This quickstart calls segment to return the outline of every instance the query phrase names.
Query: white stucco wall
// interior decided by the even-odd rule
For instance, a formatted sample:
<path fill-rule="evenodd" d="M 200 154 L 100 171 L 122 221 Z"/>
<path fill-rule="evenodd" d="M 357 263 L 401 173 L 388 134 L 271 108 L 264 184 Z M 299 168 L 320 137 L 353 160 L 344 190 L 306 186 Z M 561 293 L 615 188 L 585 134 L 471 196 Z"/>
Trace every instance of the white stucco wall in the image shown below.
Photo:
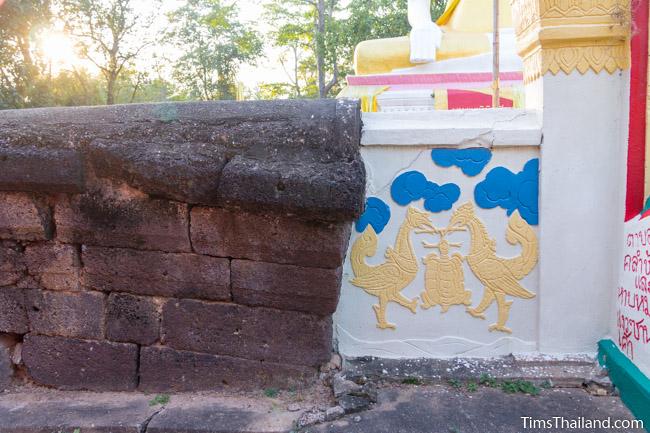
<path fill-rule="evenodd" d="M 610 337 L 646 376 L 650 377 L 650 334 L 647 329 L 650 324 L 650 308 L 649 304 L 650 292 L 648 285 L 650 281 L 650 219 L 639 216 L 623 224 L 623 217 L 621 213 L 618 233 L 619 238 L 615 248 L 614 270 L 617 280 L 613 290 L 610 311 Z M 621 107 L 622 141 L 624 148 L 619 162 L 619 177 L 618 182 L 620 194 L 618 209 L 624 209 L 627 183 L 627 148 L 629 113 L 629 74 L 625 74 Z M 639 178 L 639 182 L 645 181 Z"/>
<path fill-rule="evenodd" d="M 528 161 L 539 157 L 539 147 L 541 140 L 539 113 L 514 110 L 469 110 L 440 113 L 403 113 L 397 114 L 375 113 L 365 115 L 362 153 L 368 173 L 367 197 L 378 197 L 391 207 L 391 219 L 383 232 L 378 235 L 377 255 L 366 260 L 369 265 L 378 265 L 386 261 L 384 254 L 387 248 L 394 245 L 399 228 L 405 217 L 408 206 L 400 206 L 391 199 L 391 183 L 402 173 L 413 170 L 421 172 L 428 180 L 439 184 L 456 183 L 462 194 L 451 210 L 432 214 L 431 220 L 436 227 L 446 227 L 455 208 L 467 202 L 474 203 L 474 188 L 494 167 L 505 167 L 514 173 L 520 172 Z M 497 308 L 495 303 L 486 311 L 486 320 L 477 319 L 466 313 L 463 305 L 453 306 L 443 315 L 439 306 L 425 311 L 420 305 L 416 314 L 392 302 L 387 308 L 387 320 L 397 325 L 396 329 L 379 329 L 372 305 L 377 303 L 377 299 L 349 282 L 354 276 L 350 263 L 349 250 L 343 272 L 342 294 L 335 320 L 335 334 L 340 352 L 345 356 L 374 356 L 386 358 L 456 357 L 491 357 L 538 350 L 539 320 L 539 297 L 528 300 L 507 297 L 514 301 L 507 324 L 514 333 L 489 332 L 488 326 L 497 321 Z M 433 163 L 430 149 L 441 146 L 455 148 L 482 146 L 492 147 L 492 160 L 476 177 L 468 177 L 456 166 L 445 168 Z M 484 222 L 491 237 L 496 240 L 498 257 L 515 257 L 521 253 L 521 246 L 511 246 L 504 238 L 509 218 L 503 208 L 485 209 L 475 206 L 476 215 Z M 409 299 L 417 298 L 424 289 L 424 266 L 420 260 L 433 250 L 423 248 L 422 241 L 437 243 L 439 237 L 425 234 L 412 234 L 411 238 L 418 260 L 419 269 L 415 280 L 401 292 Z M 477 307 L 483 295 L 483 286 L 464 262 L 465 289 L 473 292 L 472 305 Z M 459 232 L 448 235 L 448 241 L 463 243 L 462 247 L 451 251 L 467 255 L 470 242 L 469 232 Z M 530 292 L 539 293 L 539 265 L 520 282 Z M 360 234 L 353 230 L 350 248 Z M 411 203 L 423 210 L 422 200 Z M 533 226 L 534 231 L 539 234 L 539 226 Z"/>
<path fill-rule="evenodd" d="M 409 170 L 421 171 L 431 181 L 441 184 L 450 182 L 459 185 L 462 194 L 451 210 L 432 215 L 435 226 L 445 226 L 454 210 L 464 202 L 473 202 L 473 189 L 494 167 L 502 166 L 517 174 L 530 159 L 540 158 L 539 197 L 539 225 L 535 227 L 539 240 L 539 264 L 521 283 L 525 288 L 538 295 L 530 300 L 514 298 L 508 325 L 513 331 L 512 335 L 488 331 L 488 325 L 496 321 L 496 304 L 489 307 L 485 321 L 472 318 L 460 304 L 441 315 L 439 306 L 428 311 L 418 307 L 416 315 L 392 302 L 387 308 L 387 320 L 398 325 L 396 330 L 378 329 L 372 306 L 378 299 L 349 282 L 354 276 L 348 259 L 345 264 L 341 301 L 335 317 L 335 331 L 339 349 L 346 357 L 371 355 L 389 358 L 444 357 L 489 357 L 517 353 L 538 353 L 560 357 L 570 354 L 596 354 L 598 341 L 610 335 L 617 341 L 618 286 L 631 283 L 622 276 L 624 199 L 628 124 L 629 72 L 595 74 L 590 71 L 585 74 L 549 74 L 527 86 L 527 110 L 473 110 L 424 113 L 372 113 L 364 116 L 363 153 L 368 171 L 368 195 L 380 198 L 391 206 L 392 218 L 379 237 L 378 253 L 367 262 L 372 265 L 383 264 L 385 249 L 393 244 L 407 208 L 391 201 L 390 185 L 398 175 Z M 439 146 L 453 148 L 480 146 L 492 148 L 493 156 L 488 166 L 476 177 L 467 177 L 458 167 L 442 168 L 431 162 L 430 149 Z M 507 243 L 504 236 L 508 221 L 505 210 L 476 208 L 476 213 L 496 241 L 498 257 L 517 256 L 522 249 Z M 473 307 L 480 301 L 484 287 L 464 263 L 465 288 L 473 292 Z M 409 299 L 419 296 L 424 288 L 424 266 L 421 262 L 417 277 L 401 292 Z M 469 237 L 468 233 L 453 233 L 448 240 L 464 243 L 459 252 L 466 256 Z M 419 260 L 432 251 L 423 249 L 421 235 L 411 237 Z M 638 349 L 634 360 L 647 369 L 647 353 Z M 353 231 L 351 246 L 359 234 Z"/>
<path fill-rule="evenodd" d="M 606 73 L 596 74 L 590 71 L 585 76 L 578 73 L 553 75 L 549 73 L 543 77 L 542 97 L 536 101 L 543 102 L 543 119 L 544 141 L 541 154 L 540 201 L 540 319 L 539 350 L 545 353 L 594 353 L 598 341 L 608 334 L 612 307 L 612 288 L 617 286 L 618 267 L 614 265 L 617 261 L 624 217 L 624 162 L 626 157 L 627 111 L 629 73 L 621 72 L 611 75 Z"/>
<path fill-rule="evenodd" d="M 613 333 L 612 337 L 619 347 L 646 375 L 650 378 L 650 333 L 648 329 L 650 325 L 650 218 L 637 218 L 625 224 L 622 254 L 616 264 L 619 278 L 615 296 Z"/>

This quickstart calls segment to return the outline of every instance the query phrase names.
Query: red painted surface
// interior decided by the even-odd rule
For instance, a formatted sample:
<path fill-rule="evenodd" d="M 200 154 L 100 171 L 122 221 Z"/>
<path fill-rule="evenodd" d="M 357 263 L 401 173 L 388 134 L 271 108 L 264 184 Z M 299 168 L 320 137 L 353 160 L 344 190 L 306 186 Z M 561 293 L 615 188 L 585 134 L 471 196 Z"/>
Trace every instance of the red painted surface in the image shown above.
<path fill-rule="evenodd" d="M 459 109 L 490 108 L 492 107 L 492 95 L 487 94 L 474 91 L 464 90 L 455 90 L 451 89 L 447 91 L 448 101 L 448 110 Z M 500 100 L 500 106 L 504 108 L 513 108 L 513 100 L 501 97 Z"/>
<path fill-rule="evenodd" d="M 451 73 L 429 74 L 411 74 L 389 75 L 379 75 L 347 76 L 348 85 L 354 86 L 377 85 L 433 84 L 457 83 L 476 82 L 492 83 L 492 73 Z M 523 72 L 502 72 L 500 75 L 500 81 L 523 81 Z"/>
<path fill-rule="evenodd" d="M 646 128 L 646 103 L 648 68 L 648 0 L 637 0 L 632 2 L 632 18 L 633 22 L 631 44 L 631 61 L 630 117 L 627 174 L 626 222 L 637 216 L 643 209 L 645 199 L 644 195 Z"/>

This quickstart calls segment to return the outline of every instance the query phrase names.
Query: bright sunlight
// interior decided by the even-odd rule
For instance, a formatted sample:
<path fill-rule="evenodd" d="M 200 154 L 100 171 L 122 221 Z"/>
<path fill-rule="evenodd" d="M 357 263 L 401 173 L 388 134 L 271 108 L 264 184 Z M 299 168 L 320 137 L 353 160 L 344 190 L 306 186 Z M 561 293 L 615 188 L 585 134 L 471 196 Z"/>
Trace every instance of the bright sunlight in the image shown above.
<path fill-rule="evenodd" d="M 50 68 L 52 73 L 56 74 L 62 70 L 75 68 L 76 67 L 87 66 L 87 61 L 79 57 L 75 48 L 75 44 L 71 37 L 67 35 L 64 32 L 57 30 L 44 31 L 40 38 L 39 44 L 45 60 Z"/>

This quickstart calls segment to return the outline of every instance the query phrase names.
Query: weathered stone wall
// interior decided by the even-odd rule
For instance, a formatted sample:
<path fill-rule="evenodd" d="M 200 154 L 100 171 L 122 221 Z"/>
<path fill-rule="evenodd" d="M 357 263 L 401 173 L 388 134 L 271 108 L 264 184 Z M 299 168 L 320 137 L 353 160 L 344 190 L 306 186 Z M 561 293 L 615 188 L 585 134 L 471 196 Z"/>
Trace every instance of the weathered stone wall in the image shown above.
<path fill-rule="evenodd" d="M 199 103 L 10 111 L 0 112 L 0 388 L 8 385 L 10 376 L 18 373 L 39 384 L 65 389 L 171 391 L 240 387 L 282 386 L 314 378 L 318 366 L 331 357 L 331 316 L 338 302 L 342 264 L 348 241 L 350 222 L 360 214 L 366 177 L 359 153 L 360 122 L 357 104 L 343 101 L 280 101 L 266 103 Z"/>

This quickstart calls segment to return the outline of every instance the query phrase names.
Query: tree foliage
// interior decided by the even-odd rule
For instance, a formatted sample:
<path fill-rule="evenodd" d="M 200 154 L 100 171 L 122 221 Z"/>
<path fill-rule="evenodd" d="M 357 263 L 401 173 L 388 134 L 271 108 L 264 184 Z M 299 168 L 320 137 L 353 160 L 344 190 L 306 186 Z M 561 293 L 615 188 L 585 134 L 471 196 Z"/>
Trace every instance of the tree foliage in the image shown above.
<path fill-rule="evenodd" d="M 135 13 L 132 0 L 61 0 L 62 12 L 61 17 L 65 22 L 66 26 L 77 39 L 83 55 L 98 67 L 106 81 L 106 102 L 109 106 L 115 102 L 117 89 L 116 85 L 122 73 L 146 46 L 153 42 L 142 34 L 153 23 L 153 15 L 143 16 Z"/>
<path fill-rule="evenodd" d="M 171 14 L 170 21 L 173 25 L 166 38 L 184 52 L 174 66 L 174 77 L 192 98 L 204 100 L 227 99 L 236 99 L 237 93 L 236 74 L 242 63 L 254 63 L 264 50 L 260 36 L 253 30 L 248 28 L 238 20 L 238 13 L 236 3 L 227 4 L 220 0 L 188 0 L 185 5 Z"/>
<path fill-rule="evenodd" d="M 339 45 L 344 52 L 340 55 L 349 63 L 345 66 L 350 69 L 355 47 L 361 42 L 366 40 L 396 37 L 408 35 L 410 31 L 407 14 L 408 8 L 408 0 L 351 0 L 347 9 L 349 16 L 343 21 L 342 30 L 338 39 Z M 444 12 L 447 0 L 432 0 L 431 5 L 432 19 L 436 19 Z"/>
<path fill-rule="evenodd" d="M 183 0 L 180 7 L 167 16 L 168 26 L 151 24 L 164 17 L 155 6 L 164 4 L 159 0 L 5 0 L 0 0 L 0 109 L 60 105 L 88 105 L 176 100 L 198 100 L 233 99 L 243 96 L 263 99 L 332 97 L 337 93 L 353 69 L 354 46 L 365 40 L 407 35 L 410 29 L 407 18 L 407 0 L 258 0 L 264 7 L 264 17 L 269 29 L 261 36 L 256 26 L 241 21 L 237 0 Z M 55 71 L 39 43 L 55 28 L 63 25 L 77 45 L 78 54 L 94 64 L 90 69 L 76 62 Z M 237 77 L 243 65 L 254 65 L 264 56 L 265 48 L 270 50 L 287 77 L 277 82 L 264 82 L 253 89 L 243 89 Z M 434 18 L 444 10 L 446 0 L 433 0 L 432 11 Z M 141 60 L 143 54 L 150 56 L 155 41 L 158 57 L 149 62 Z"/>
<path fill-rule="evenodd" d="M 5 0 L 0 6 L 0 108 L 22 108 L 43 105 L 46 101 L 47 88 L 41 79 L 45 66 L 40 57 L 36 45 L 36 38 L 47 25 L 51 18 L 51 6 L 49 0 Z"/>
<path fill-rule="evenodd" d="M 283 64 L 293 88 L 290 95 L 298 97 L 309 96 L 326 97 L 337 85 L 340 77 L 339 70 L 337 39 L 340 23 L 337 16 L 341 8 L 339 0 L 270 0 L 266 4 L 265 20 L 278 29 L 270 33 L 273 45 L 284 49 L 283 54 L 290 64 L 290 68 Z"/>
<path fill-rule="evenodd" d="M 357 44 L 366 40 L 402 36 L 408 35 L 410 28 L 407 16 L 407 0 L 350 0 L 346 6 L 342 7 L 338 0 L 269 0 L 266 5 L 266 20 L 278 29 L 270 33 L 272 43 L 277 47 L 282 48 L 281 61 L 292 87 L 285 89 L 284 96 L 290 97 L 317 96 L 323 97 L 332 96 L 337 92 L 346 75 L 352 72 L 354 50 Z M 432 0 L 432 15 L 435 20 L 444 10 L 446 0 Z M 270 83 L 278 89 L 277 83 Z M 268 96 L 262 91 L 261 97 Z"/>

